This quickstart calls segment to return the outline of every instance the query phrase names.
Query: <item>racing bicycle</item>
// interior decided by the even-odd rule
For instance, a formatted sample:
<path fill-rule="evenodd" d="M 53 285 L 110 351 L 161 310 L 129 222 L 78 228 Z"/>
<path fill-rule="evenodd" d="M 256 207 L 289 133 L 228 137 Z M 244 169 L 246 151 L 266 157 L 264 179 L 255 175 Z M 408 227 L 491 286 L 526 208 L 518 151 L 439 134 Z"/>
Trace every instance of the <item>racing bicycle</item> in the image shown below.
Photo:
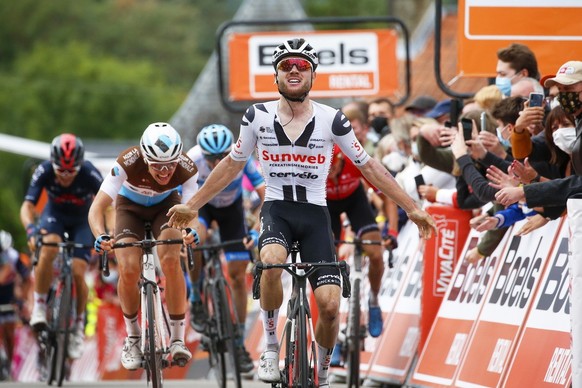
<path fill-rule="evenodd" d="M 69 234 L 65 233 L 63 242 L 45 242 L 42 235 L 37 236 L 33 265 L 37 264 L 40 251 L 43 246 L 57 247 L 59 252 L 57 256 L 59 272 L 58 278 L 51 287 L 47 301 L 47 327 L 36 333 L 39 346 L 38 360 L 41 378 L 46 379 L 49 386 L 54 382 L 60 387 L 65 379 L 70 366 L 67 353 L 69 338 L 72 331 L 72 326 L 76 320 L 76 290 L 73 280 L 72 271 L 73 249 L 92 249 L 92 246 L 76 243 L 67 239 Z"/>
<path fill-rule="evenodd" d="M 264 270 L 281 269 L 292 275 L 292 293 L 287 308 L 287 317 L 280 343 L 280 349 L 285 342 L 285 350 L 284 369 L 281 373 L 280 383 L 272 383 L 272 387 L 276 387 L 280 384 L 282 388 L 290 387 L 305 388 L 318 387 L 318 370 L 315 338 L 310 307 L 306 291 L 306 285 L 308 277 L 317 270 L 323 267 L 330 267 L 339 268 L 342 279 L 342 295 L 345 299 L 350 297 L 351 288 L 349 280 L 349 266 L 345 261 L 316 263 L 304 263 L 296 261 L 299 250 L 299 243 L 293 242 L 291 249 L 291 262 L 280 264 L 266 264 L 258 261 L 254 268 L 254 277 L 252 290 L 254 299 L 260 299 L 260 278 Z"/>
<path fill-rule="evenodd" d="M 143 355 L 142 367 L 146 370 L 147 381 L 152 383 L 153 388 L 163 388 L 163 381 L 162 370 L 172 365 L 186 366 L 184 360 L 168 361 L 169 351 L 169 319 L 161 295 L 162 289 L 159 285 L 159 277 L 153 249 L 156 245 L 183 244 L 183 239 L 175 239 L 155 240 L 152 231 L 151 222 L 145 222 L 145 237 L 142 241 L 122 242 L 113 244 L 112 249 L 132 247 L 138 247 L 142 249 L 141 278 L 139 284 L 141 299 L 141 348 Z M 109 270 L 107 252 L 103 252 L 100 262 L 100 268 L 105 276 L 109 276 Z M 187 246 L 189 266 L 193 265 L 192 253 L 191 248 Z"/>
<path fill-rule="evenodd" d="M 203 279 L 203 303 L 208 321 L 205 325 L 207 329 L 202 338 L 202 342 L 209 355 L 210 366 L 213 370 L 220 388 L 225 388 L 227 384 L 227 372 L 230 371 L 236 387 L 241 388 L 241 373 L 236 351 L 236 340 L 245 334 L 239 332 L 239 328 L 236 309 L 232 301 L 232 290 L 224 274 L 220 257 L 221 250 L 225 247 L 242 243 L 243 239 L 238 239 L 192 248 L 192 251 L 202 251 L 205 255 L 205 259 Z"/>
<path fill-rule="evenodd" d="M 360 377 L 360 355 L 367 332 L 366 326 L 361 324 L 361 313 L 362 273 L 362 258 L 364 245 L 382 245 L 382 241 L 364 240 L 356 238 L 352 240 L 344 240 L 336 241 L 337 244 L 353 244 L 355 249 L 353 257 L 353 266 L 354 270 L 351 275 L 352 294 L 348 304 L 348 311 L 346 325 L 345 340 L 342 348 L 342 358 L 346 367 L 347 381 L 347 387 L 352 387 L 359 388 L 361 380 Z"/>

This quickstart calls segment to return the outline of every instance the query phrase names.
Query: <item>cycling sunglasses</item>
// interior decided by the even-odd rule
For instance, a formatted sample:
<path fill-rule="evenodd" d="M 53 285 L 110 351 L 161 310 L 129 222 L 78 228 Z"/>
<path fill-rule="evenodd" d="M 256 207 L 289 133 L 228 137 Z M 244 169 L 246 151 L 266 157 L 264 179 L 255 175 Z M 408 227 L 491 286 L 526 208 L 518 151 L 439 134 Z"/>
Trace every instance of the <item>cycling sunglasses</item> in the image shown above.
<path fill-rule="evenodd" d="M 312 68 L 311 63 L 307 60 L 300 58 L 288 58 L 290 59 L 285 59 L 278 63 L 277 70 L 281 70 L 285 72 L 290 72 L 294 65 L 298 71 L 306 71 Z"/>
<path fill-rule="evenodd" d="M 158 172 L 161 172 L 165 170 L 169 171 L 173 171 L 177 166 L 178 162 L 177 161 L 162 163 L 150 162 L 146 160 L 148 165 L 154 170 Z"/>
<path fill-rule="evenodd" d="M 56 164 L 53 163 L 52 166 L 56 174 L 57 174 L 64 177 L 76 174 L 80 170 L 81 166 L 77 166 L 71 169 L 66 169 L 62 168 Z"/>

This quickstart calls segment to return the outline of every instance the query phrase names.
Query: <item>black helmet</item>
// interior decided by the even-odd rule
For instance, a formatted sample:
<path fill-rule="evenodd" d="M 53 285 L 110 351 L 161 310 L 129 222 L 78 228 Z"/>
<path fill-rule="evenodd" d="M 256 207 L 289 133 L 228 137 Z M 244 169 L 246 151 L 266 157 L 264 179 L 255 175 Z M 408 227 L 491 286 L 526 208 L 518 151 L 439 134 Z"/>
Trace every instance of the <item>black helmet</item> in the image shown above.
<path fill-rule="evenodd" d="M 302 38 L 294 38 L 296 39 L 287 40 L 276 48 L 272 56 L 272 64 L 276 71 L 279 62 L 287 57 L 300 57 L 309 61 L 312 65 L 313 72 L 315 71 L 318 65 L 318 55 L 314 48 Z"/>
<path fill-rule="evenodd" d="M 51 145 L 51 163 L 63 169 L 71 170 L 72 169 L 80 166 L 84 160 L 84 146 L 80 138 L 70 133 L 64 133 L 54 138 Z"/>

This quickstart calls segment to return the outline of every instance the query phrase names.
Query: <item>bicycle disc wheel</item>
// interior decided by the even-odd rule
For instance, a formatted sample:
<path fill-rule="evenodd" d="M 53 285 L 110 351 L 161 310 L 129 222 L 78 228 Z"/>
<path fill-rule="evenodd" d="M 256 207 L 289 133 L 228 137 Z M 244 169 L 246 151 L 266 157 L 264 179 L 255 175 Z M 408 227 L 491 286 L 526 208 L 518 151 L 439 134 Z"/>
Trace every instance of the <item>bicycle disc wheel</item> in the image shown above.
<path fill-rule="evenodd" d="M 54 356 L 55 380 L 60 388 L 65 378 L 66 372 L 65 364 L 67 360 L 67 352 L 69 336 L 71 329 L 72 291 L 72 278 L 68 275 L 59 286 L 56 297 L 58 308 L 58 313 L 56 319 L 57 325 L 55 335 L 55 343 Z"/>
<path fill-rule="evenodd" d="M 361 319 L 360 300 L 360 279 L 355 279 L 352 286 L 352 294 L 349 303 L 349 310 L 348 317 L 349 321 L 348 325 L 347 348 L 347 355 L 346 360 L 347 368 L 347 386 L 352 387 L 359 388 L 360 379 L 359 375 L 360 369 L 360 351 L 361 347 L 360 334 L 360 323 Z"/>
<path fill-rule="evenodd" d="M 209 318 L 207 328 L 207 332 L 204 338 L 207 342 L 209 357 L 209 363 L 219 388 L 225 388 L 227 384 L 225 348 L 223 341 L 221 341 L 219 333 L 221 329 L 219 324 L 220 320 L 220 309 L 219 307 L 220 303 L 214 290 L 214 284 L 206 283 L 204 289 L 204 299 L 207 313 Z"/>
<path fill-rule="evenodd" d="M 153 388 L 162 388 L 162 350 L 157 346 L 157 342 L 161 339 L 156 335 L 155 308 L 154 285 L 147 283 L 145 284 L 146 300 L 146 326 L 146 343 L 144 357 L 146 370 L 149 381 L 151 381 Z"/>
<path fill-rule="evenodd" d="M 216 299 L 219 303 L 218 304 L 221 330 L 220 331 L 220 340 L 223 341 L 229 362 L 230 366 L 230 371 L 236 388 L 241 388 L 241 382 L 240 367 L 238 361 L 236 343 L 236 333 L 230 308 L 230 305 L 227 293 L 227 287 L 224 281 L 219 281 L 215 290 L 216 292 Z"/>

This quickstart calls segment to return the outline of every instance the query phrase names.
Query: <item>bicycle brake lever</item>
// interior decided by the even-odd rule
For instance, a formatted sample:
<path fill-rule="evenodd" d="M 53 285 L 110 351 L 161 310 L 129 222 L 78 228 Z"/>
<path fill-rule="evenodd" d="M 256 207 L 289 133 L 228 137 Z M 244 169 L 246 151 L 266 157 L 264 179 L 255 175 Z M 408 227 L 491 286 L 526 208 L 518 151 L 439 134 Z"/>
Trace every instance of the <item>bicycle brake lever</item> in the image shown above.
<path fill-rule="evenodd" d="M 263 268 L 263 263 L 261 262 L 257 262 L 254 267 L 253 270 L 253 280 L 252 291 L 253 299 L 258 300 L 260 297 L 260 279 L 262 274 Z"/>

